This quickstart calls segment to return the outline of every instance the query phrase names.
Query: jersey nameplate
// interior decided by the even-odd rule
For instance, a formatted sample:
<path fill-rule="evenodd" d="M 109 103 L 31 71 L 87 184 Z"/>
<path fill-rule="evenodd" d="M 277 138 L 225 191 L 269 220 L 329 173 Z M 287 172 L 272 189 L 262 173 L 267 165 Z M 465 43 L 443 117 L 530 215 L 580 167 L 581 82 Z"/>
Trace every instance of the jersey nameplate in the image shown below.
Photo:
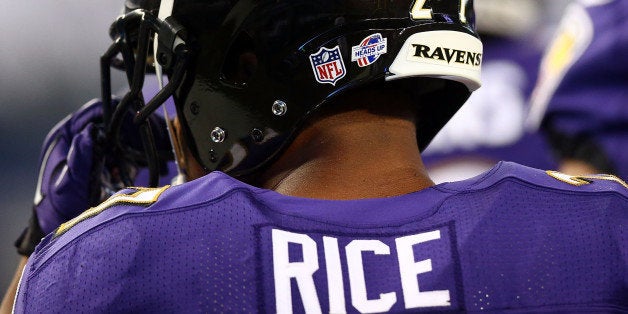
<path fill-rule="evenodd" d="M 362 236 L 323 234 L 316 232 L 296 232 L 283 230 L 275 227 L 266 227 L 261 230 L 262 240 L 261 252 L 271 252 L 272 256 L 262 253 L 264 266 L 273 275 L 274 289 L 271 294 L 266 294 L 267 302 L 276 306 L 267 309 L 279 313 L 305 312 L 320 313 L 345 313 L 349 311 L 372 312 L 398 311 L 406 309 L 454 310 L 459 307 L 461 294 L 455 284 L 457 276 L 457 254 L 451 238 L 451 226 L 445 225 L 434 229 L 407 234 L 367 237 Z"/>
<path fill-rule="evenodd" d="M 560 181 L 576 186 L 580 186 L 590 184 L 596 180 L 601 180 L 612 181 L 617 183 L 628 189 L 628 184 L 620 178 L 613 175 L 606 174 L 584 175 L 580 175 L 574 176 L 555 171 L 545 171 L 548 175 Z"/>
<path fill-rule="evenodd" d="M 96 216 L 108 208 L 118 204 L 146 205 L 150 205 L 156 202 L 159 197 L 170 185 L 158 188 L 140 188 L 138 187 L 130 188 L 136 191 L 130 194 L 115 194 L 99 205 L 95 207 L 90 208 L 71 220 L 60 225 L 56 230 L 54 236 L 56 237 L 66 232 L 77 224 L 89 218 Z"/>

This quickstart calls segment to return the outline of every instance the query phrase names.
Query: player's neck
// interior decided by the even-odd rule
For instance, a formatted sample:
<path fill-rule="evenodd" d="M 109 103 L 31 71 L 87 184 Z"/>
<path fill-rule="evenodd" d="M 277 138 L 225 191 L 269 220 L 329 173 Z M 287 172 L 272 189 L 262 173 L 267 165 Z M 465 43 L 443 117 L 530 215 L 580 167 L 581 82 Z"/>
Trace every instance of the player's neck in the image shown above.
<path fill-rule="evenodd" d="M 282 156 L 260 176 L 261 180 L 256 185 L 288 195 L 311 198 L 330 199 L 348 199 L 373 198 L 395 196 L 410 193 L 434 185 L 427 175 L 418 150 L 414 123 L 410 119 L 377 115 L 364 110 L 354 110 L 321 118 L 303 130 Z"/>

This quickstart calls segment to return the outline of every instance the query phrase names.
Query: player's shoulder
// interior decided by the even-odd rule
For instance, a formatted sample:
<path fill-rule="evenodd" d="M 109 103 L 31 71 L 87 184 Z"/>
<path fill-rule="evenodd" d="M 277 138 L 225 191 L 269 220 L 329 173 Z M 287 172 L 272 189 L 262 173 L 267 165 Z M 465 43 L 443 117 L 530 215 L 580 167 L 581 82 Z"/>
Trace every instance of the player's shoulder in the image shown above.
<path fill-rule="evenodd" d="M 608 174 L 576 175 L 570 175 L 552 170 L 543 170 L 529 167 L 512 162 L 501 161 L 495 167 L 483 174 L 471 179 L 450 184 L 447 187 L 451 189 L 473 191 L 484 189 L 501 185 L 507 189 L 512 185 L 524 186 L 527 190 L 534 191 L 541 191 L 549 193 L 554 193 L 592 195 L 614 195 L 624 197 L 628 203 L 628 184 L 623 180 L 616 176 Z"/>
<path fill-rule="evenodd" d="M 177 214 L 188 209 L 211 207 L 213 203 L 218 202 L 225 196 L 244 189 L 252 188 L 219 172 L 215 172 L 201 178 L 175 186 L 166 186 L 154 188 L 132 187 L 121 190 L 102 203 L 85 211 L 73 219 L 63 224 L 44 238 L 35 250 L 35 254 L 39 264 L 43 263 L 59 251 L 86 237 L 95 240 L 106 238 L 112 224 L 122 220 L 135 219 L 152 215 Z M 140 229 L 148 226 L 138 225 Z"/>

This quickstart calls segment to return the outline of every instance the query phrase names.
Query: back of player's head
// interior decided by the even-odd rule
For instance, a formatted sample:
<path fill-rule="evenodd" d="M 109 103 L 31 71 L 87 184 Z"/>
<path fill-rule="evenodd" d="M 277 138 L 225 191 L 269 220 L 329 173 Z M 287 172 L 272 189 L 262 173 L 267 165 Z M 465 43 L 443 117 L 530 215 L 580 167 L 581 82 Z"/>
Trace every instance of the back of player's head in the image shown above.
<path fill-rule="evenodd" d="M 160 36 L 155 57 L 174 86 L 165 86 L 174 97 L 185 140 L 195 158 L 207 171 L 220 170 L 235 176 L 249 174 L 269 163 L 289 145 L 312 114 L 332 103 L 339 95 L 358 92 L 371 86 L 398 86 L 400 91 L 410 95 L 419 119 L 417 134 L 419 145 L 422 150 L 480 84 L 479 80 L 482 57 L 482 45 L 475 30 L 473 0 L 445 0 L 339 1 L 323 0 L 265 1 L 239 0 L 225 1 L 177 0 L 162 1 L 157 14 L 155 1 L 127 0 L 127 9 L 142 8 L 141 19 Z M 120 24 L 130 25 L 134 23 L 117 23 L 111 29 L 126 30 Z M 125 31 L 114 32 L 114 38 L 124 38 Z M 133 32 L 142 35 L 141 26 Z M 155 104 L 149 103 L 151 111 Z"/>

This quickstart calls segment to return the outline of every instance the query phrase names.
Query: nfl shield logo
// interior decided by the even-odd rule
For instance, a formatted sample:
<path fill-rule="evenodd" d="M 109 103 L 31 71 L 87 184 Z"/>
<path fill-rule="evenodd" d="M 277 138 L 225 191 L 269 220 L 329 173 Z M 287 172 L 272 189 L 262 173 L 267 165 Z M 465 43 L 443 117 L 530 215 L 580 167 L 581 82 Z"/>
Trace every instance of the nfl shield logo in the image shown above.
<path fill-rule="evenodd" d="M 310 55 L 310 60 L 317 82 L 322 83 L 328 83 L 335 86 L 336 82 L 345 76 L 346 72 L 344 63 L 341 55 L 339 46 L 329 49 L 323 47 L 317 52 Z"/>

